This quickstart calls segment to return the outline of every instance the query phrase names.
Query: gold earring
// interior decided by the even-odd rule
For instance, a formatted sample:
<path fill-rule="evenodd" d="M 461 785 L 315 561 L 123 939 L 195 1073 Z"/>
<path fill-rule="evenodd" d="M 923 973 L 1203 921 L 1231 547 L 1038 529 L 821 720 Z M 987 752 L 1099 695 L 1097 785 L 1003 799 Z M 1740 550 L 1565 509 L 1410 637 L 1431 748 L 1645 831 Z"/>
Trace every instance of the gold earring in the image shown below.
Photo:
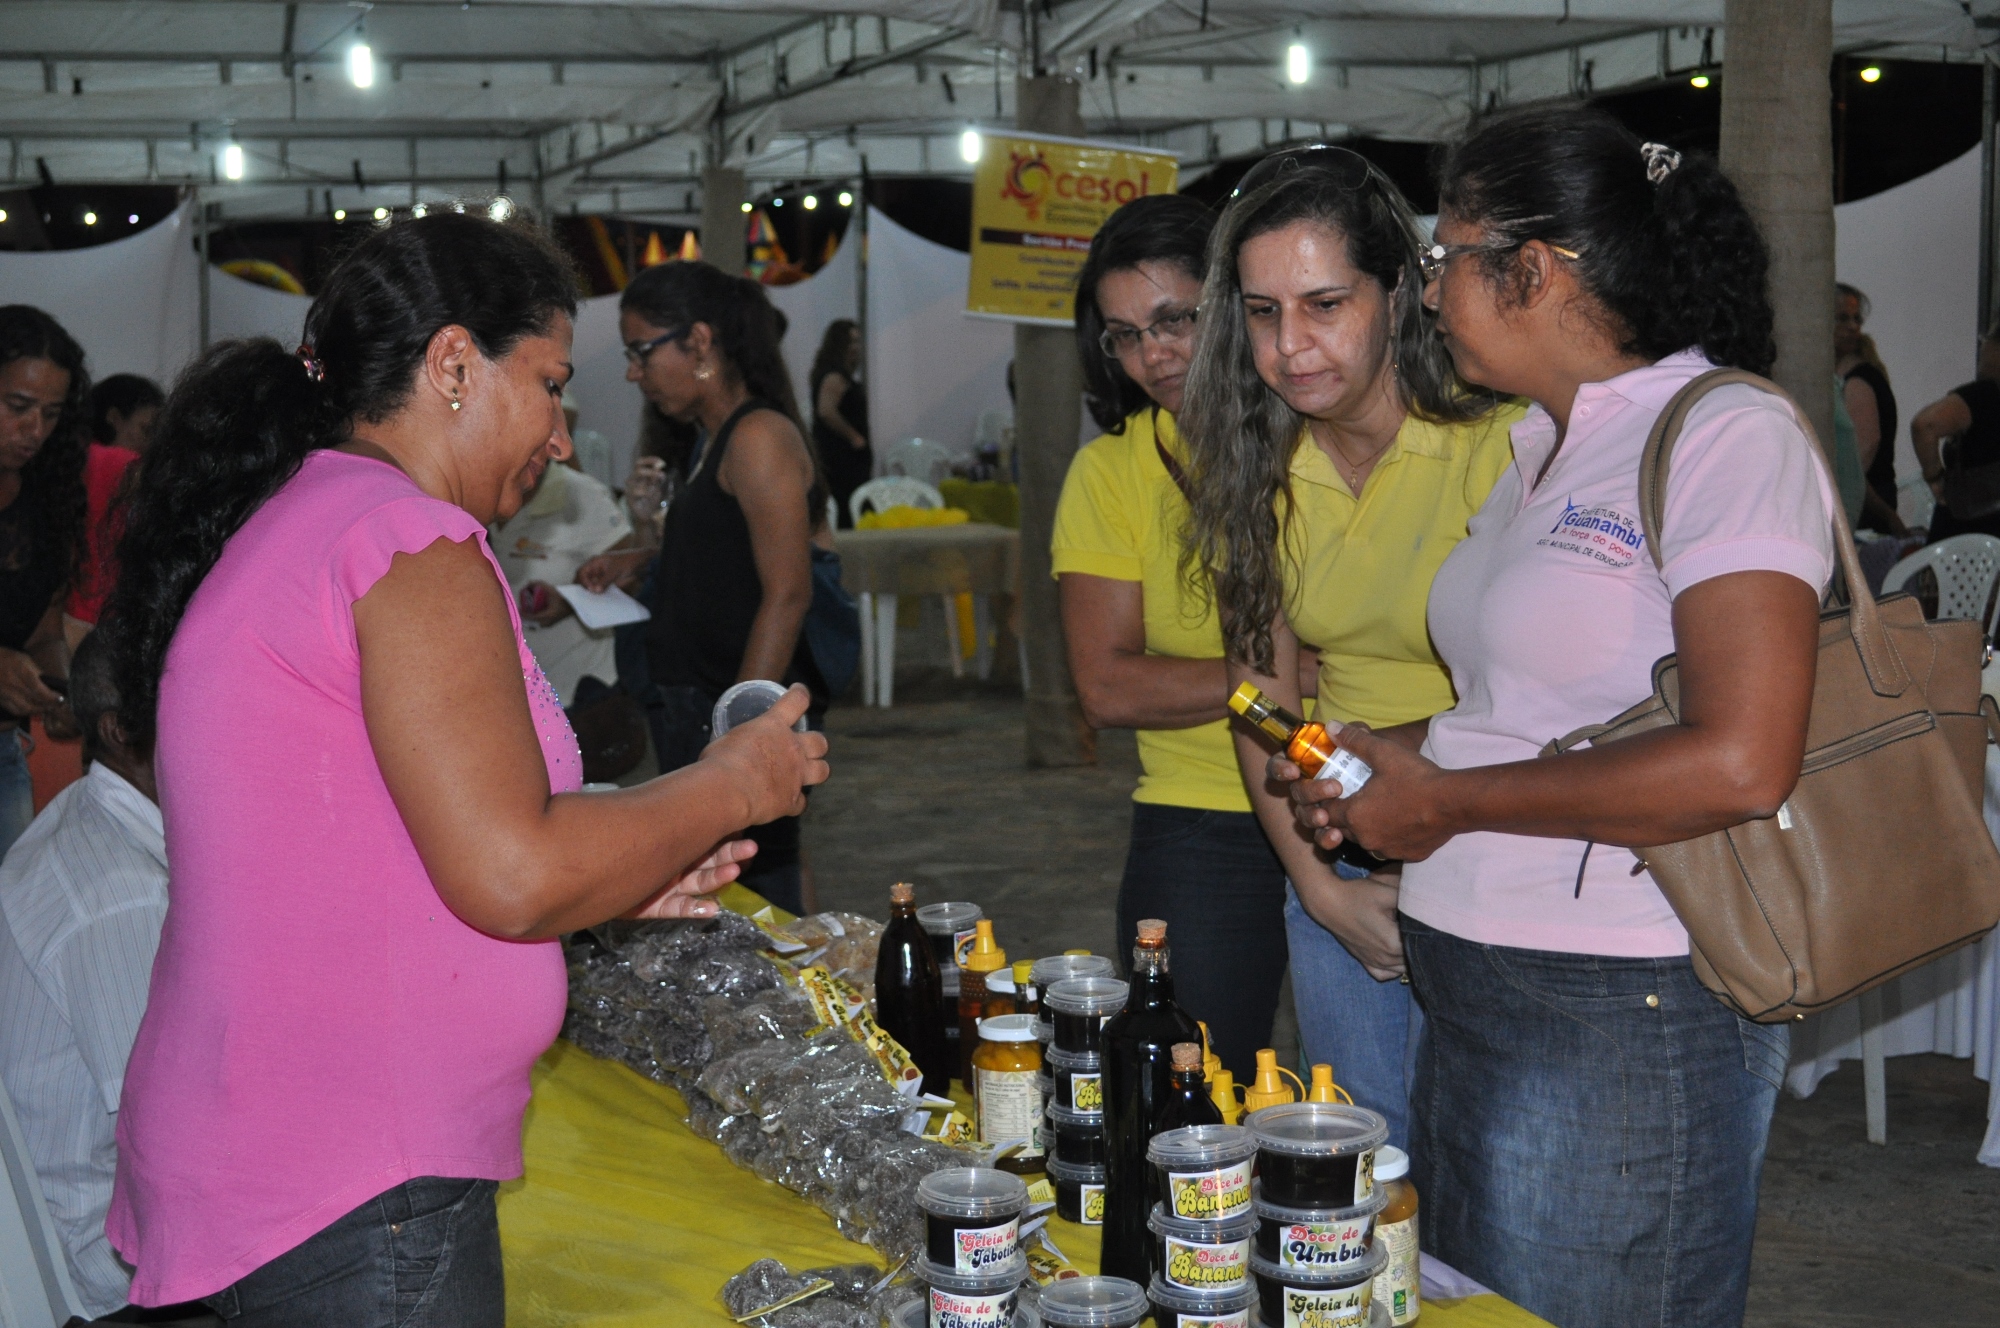
<path fill-rule="evenodd" d="M 712 376 L 712 372 L 706 364 L 702 364 L 697 367 L 695 374 L 698 380 L 706 381 Z"/>
<path fill-rule="evenodd" d="M 455 412 L 460 411 L 462 403 L 455 394 L 450 404 L 451 410 Z"/>

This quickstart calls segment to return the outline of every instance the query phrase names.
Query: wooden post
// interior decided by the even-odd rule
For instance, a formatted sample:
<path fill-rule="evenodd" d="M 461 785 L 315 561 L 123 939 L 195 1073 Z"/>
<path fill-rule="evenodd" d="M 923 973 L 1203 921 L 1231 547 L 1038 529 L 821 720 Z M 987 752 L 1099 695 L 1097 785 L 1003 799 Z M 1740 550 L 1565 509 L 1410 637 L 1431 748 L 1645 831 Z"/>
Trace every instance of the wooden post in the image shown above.
<path fill-rule="evenodd" d="M 740 169 L 711 165 L 702 171 L 702 202 L 700 244 L 703 260 L 731 275 L 743 275 L 747 261 L 747 223 L 742 208 L 747 196 L 744 172 Z"/>
<path fill-rule="evenodd" d="M 1830 456 L 1833 443 L 1834 352 L 1832 323 L 1835 279 L 1830 90 L 1827 81 L 1832 59 L 1831 0 L 1726 0 L 1719 163 L 1738 188 L 1761 229 L 1770 253 L 1769 290 L 1774 311 L 1777 358 L 1772 377 L 1798 400 Z"/>
<path fill-rule="evenodd" d="M 1055 511 L 1066 474 L 1079 444 L 1082 382 L 1073 329 L 1023 324 L 1015 327 L 1016 443 L 1020 488 L 1022 596 L 1020 617 L 1026 664 L 1026 759 L 1030 766 L 1071 766 L 1096 762 L 1095 735 L 1085 722 L 1069 672 L 1056 585 L 1052 577 L 1050 547 Z M 1021 129 L 1071 137 L 1083 136 L 1078 85 L 1073 79 L 1045 76 L 1017 80 L 1017 124 Z"/>

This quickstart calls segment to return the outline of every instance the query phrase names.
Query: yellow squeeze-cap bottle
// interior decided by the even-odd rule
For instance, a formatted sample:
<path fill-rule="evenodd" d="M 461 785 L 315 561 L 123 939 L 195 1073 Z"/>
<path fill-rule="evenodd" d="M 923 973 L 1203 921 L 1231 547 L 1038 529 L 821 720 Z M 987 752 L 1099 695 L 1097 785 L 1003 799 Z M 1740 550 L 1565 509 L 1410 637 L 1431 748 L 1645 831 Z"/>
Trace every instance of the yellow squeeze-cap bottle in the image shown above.
<path fill-rule="evenodd" d="M 1006 952 L 998 946 L 994 938 L 992 920 L 982 919 L 976 923 L 976 934 L 972 949 L 963 967 L 974 972 L 992 972 L 1008 966 Z"/>
<path fill-rule="evenodd" d="M 1300 1095 L 1292 1086 L 1285 1083 L 1282 1076 L 1289 1075 L 1302 1091 L 1304 1086 L 1295 1073 L 1279 1068 L 1275 1050 L 1267 1048 L 1256 1052 L 1256 1080 L 1245 1092 L 1244 1109 L 1251 1112 L 1270 1106 L 1296 1101 Z"/>

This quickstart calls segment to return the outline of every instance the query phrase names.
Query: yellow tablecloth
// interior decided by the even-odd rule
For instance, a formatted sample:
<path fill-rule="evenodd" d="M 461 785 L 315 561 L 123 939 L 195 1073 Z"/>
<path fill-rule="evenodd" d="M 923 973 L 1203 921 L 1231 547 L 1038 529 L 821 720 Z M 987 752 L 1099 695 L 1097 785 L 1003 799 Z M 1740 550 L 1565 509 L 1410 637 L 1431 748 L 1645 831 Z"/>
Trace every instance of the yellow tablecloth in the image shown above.
<path fill-rule="evenodd" d="M 607 1328 L 731 1324 L 717 1296 L 723 1283 L 757 1257 L 774 1256 L 793 1268 L 883 1260 L 875 1251 L 842 1238 L 828 1216 L 792 1193 L 732 1165 L 719 1149 L 686 1128 L 680 1095 L 619 1065 L 558 1042 L 536 1067 L 524 1132 L 525 1178 L 502 1187 L 499 1203 L 510 1328 L 587 1324 Z M 1426 1328 L 1531 1328 L 1544 1322 L 1494 1294 L 1423 1306 Z M 1055 1218 L 1049 1228 L 1058 1247 L 1084 1272 L 1097 1271 L 1098 1233 Z M 756 907 L 757 896 L 732 888 L 724 902 L 734 908 Z"/>
<path fill-rule="evenodd" d="M 1019 532 L 977 521 L 953 526 L 838 531 L 835 536 L 845 589 L 855 594 L 923 595 L 970 593 L 1007 593 L 1016 590 L 1019 578 Z"/>
<path fill-rule="evenodd" d="M 1011 482 L 997 480 L 975 481 L 947 477 L 938 486 L 947 507 L 963 509 L 969 513 L 974 521 L 1019 529 L 1019 488 Z"/>

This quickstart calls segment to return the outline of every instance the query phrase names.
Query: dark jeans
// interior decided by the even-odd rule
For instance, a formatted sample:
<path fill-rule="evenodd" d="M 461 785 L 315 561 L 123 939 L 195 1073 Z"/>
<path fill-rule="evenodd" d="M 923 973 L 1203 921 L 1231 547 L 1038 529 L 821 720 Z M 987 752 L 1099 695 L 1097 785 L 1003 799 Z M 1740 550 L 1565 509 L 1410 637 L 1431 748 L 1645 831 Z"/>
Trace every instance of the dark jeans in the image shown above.
<path fill-rule="evenodd" d="M 718 697 L 694 686 L 653 687 L 646 711 L 660 771 L 664 774 L 692 764 L 710 740 L 712 711 Z M 758 853 L 746 863 L 738 881 L 778 907 L 795 914 L 803 912 L 800 861 L 800 818 L 786 817 L 747 830 L 744 835 L 758 844 Z"/>
<path fill-rule="evenodd" d="M 493 1181 L 420 1177 L 369 1200 L 312 1237 L 204 1301 L 232 1328 L 503 1328 L 505 1316 L 502 1262 L 495 1198 L 497 1187 Z"/>
<path fill-rule="evenodd" d="M 1745 1306 L 1761 1169 L 1771 1116 L 1788 1057 L 1789 1029 L 1741 1020 L 1699 985 L 1687 957 L 1630 959 L 1518 949 L 1472 943 L 1404 917 L 1404 945 L 1415 990 L 1426 1014 L 1414 1089 L 1413 1180 L 1421 1196 L 1421 1247 L 1561 1328 L 1721 1328 L 1741 1324 Z"/>
<path fill-rule="evenodd" d="M 1254 815 L 1134 802 L 1130 844 L 1116 909 L 1120 967 L 1129 967 L 1139 919 L 1166 920 L 1176 1001 L 1191 1017 L 1208 1023 L 1213 1048 L 1239 1083 L 1252 1082 L 1256 1050 L 1268 1046 L 1286 964 L 1285 873 Z"/>

